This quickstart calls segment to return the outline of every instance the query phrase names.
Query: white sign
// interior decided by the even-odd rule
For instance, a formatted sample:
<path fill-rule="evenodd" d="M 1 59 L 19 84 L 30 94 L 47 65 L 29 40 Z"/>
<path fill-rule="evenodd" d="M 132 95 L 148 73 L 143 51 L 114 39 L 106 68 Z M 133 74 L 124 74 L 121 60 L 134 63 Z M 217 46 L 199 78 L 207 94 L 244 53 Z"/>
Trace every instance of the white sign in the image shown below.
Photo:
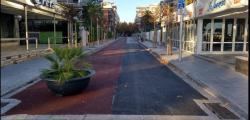
<path fill-rule="evenodd" d="M 32 0 L 32 2 L 36 5 L 41 5 L 51 8 L 55 7 L 54 6 L 57 2 L 57 0 Z"/>

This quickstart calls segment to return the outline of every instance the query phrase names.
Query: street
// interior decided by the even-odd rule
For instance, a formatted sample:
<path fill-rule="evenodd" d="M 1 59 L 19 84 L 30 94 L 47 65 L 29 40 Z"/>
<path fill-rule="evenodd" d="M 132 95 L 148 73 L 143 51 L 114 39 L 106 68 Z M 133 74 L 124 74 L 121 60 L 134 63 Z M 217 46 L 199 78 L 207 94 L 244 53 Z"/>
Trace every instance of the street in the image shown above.
<path fill-rule="evenodd" d="M 192 88 L 176 75 L 168 68 L 160 63 L 151 55 L 141 47 L 139 45 L 134 38 L 128 37 L 126 41 L 127 42 L 121 41 L 125 44 L 124 48 L 126 52 L 123 56 L 122 61 L 122 67 L 121 74 L 118 81 L 118 87 L 116 91 L 113 107 L 113 114 L 123 114 L 162 115 L 207 115 L 194 103 L 193 99 L 205 99 L 204 97 Z"/>
<path fill-rule="evenodd" d="M 189 115 L 208 116 L 193 100 L 196 99 L 207 99 L 200 94 L 181 79 L 168 68 L 160 63 L 149 53 L 143 48 L 139 46 L 139 44 L 132 36 L 127 38 L 121 38 L 95 54 L 91 55 L 87 58 L 93 65 L 93 67 L 96 71 L 96 74 L 90 83 L 89 87 L 80 94 L 72 96 L 65 96 L 64 99 L 60 99 L 60 97 L 56 96 L 49 91 L 43 81 L 39 82 L 14 96 L 12 98 L 21 100 L 22 102 L 16 107 L 8 112 L 6 114 L 84 114 L 101 114 L 148 115 Z M 77 67 L 81 67 L 79 64 Z"/>
<path fill-rule="evenodd" d="M 1 0 L 2 13 L 1 35 L 1 119 L 8 120 L 129 120 L 212 120 L 227 119 L 248 120 L 249 100 L 249 52 L 248 1 L 244 0 Z"/>

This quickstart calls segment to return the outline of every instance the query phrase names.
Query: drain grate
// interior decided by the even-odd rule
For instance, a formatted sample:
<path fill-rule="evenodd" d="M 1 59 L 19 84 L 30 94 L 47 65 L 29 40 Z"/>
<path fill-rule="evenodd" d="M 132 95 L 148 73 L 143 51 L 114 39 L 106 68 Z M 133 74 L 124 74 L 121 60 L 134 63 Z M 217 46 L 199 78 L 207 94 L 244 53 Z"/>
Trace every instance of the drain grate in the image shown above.
<path fill-rule="evenodd" d="M 216 114 L 218 118 L 223 119 L 239 119 L 239 117 L 237 116 L 232 112 L 226 108 L 222 106 L 218 103 L 204 103 L 205 106 L 215 114 Z"/>

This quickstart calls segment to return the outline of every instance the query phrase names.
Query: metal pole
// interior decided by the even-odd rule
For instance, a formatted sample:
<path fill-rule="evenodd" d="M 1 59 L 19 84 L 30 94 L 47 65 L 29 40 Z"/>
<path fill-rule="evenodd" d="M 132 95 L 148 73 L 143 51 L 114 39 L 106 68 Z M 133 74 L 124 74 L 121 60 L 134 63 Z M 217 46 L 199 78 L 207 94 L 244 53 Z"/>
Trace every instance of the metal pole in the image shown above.
<path fill-rule="evenodd" d="M 52 48 L 50 46 L 50 38 L 48 38 L 48 49 Z"/>
<path fill-rule="evenodd" d="M 38 47 L 38 39 L 37 38 L 35 39 L 36 45 L 36 50 Z"/>
<path fill-rule="evenodd" d="M 70 47 L 70 25 L 69 20 L 67 26 L 68 24 L 68 34 L 67 32 L 68 36 L 67 34 L 68 38 L 67 39 L 68 43 L 68 47 Z"/>
<path fill-rule="evenodd" d="M 54 25 L 54 47 L 56 44 L 56 27 L 55 14 L 54 15 L 53 23 Z"/>
<path fill-rule="evenodd" d="M 162 5 L 163 3 L 161 1 L 160 6 L 160 44 L 162 44 Z"/>
<path fill-rule="evenodd" d="M 28 29 L 27 16 L 27 5 L 24 6 L 25 14 L 25 31 L 26 45 L 26 49 L 29 50 L 29 44 L 28 37 L 29 39 L 28 33 Z"/>
<path fill-rule="evenodd" d="M 100 43 L 99 40 L 99 29 L 98 20 L 98 16 L 97 18 L 97 45 L 98 47 Z"/>
<path fill-rule="evenodd" d="M 180 11 L 181 15 L 180 16 L 180 26 L 179 37 L 180 35 L 179 40 L 179 60 L 181 63 L 182 57 L 182 33 L 183 19 L 183 8 L 181 8 Z"/>
<path fill-rule="evenodd" d="M 77 47 L 77 32 L 76 25 L 76 21 L 75 23 L 75 47 Z"/>

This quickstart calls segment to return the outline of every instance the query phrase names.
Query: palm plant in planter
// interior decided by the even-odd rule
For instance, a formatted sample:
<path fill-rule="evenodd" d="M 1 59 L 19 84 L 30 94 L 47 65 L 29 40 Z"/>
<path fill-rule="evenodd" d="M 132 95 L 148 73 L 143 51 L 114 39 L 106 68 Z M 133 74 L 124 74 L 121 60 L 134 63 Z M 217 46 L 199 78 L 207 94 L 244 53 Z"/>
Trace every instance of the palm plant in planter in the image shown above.
<path fill-rule="evenodd" d="M 69 95 L 79 93 L 84 89 L 86 88 L 91 78 L 94 74 L 95 73 L 94 71 L 90 69 L 90 65 L 88 64 L 84 64 L 84 68 L 82 69 L 75 69 L 74 67 L 74 63 L 76 59 L 82 56 L 84 56 L 83 51 L 79 48 L 54 48 L 54 54 L 49 55 L 45 57 L 46 59 L 50 61 L 51 65 L 50 69 L 46 69 L 42 70 L 42 76 L 43 80 L 45 80 L 48 87 L 51 91 L 57 94 L 62 95 Z"/>

